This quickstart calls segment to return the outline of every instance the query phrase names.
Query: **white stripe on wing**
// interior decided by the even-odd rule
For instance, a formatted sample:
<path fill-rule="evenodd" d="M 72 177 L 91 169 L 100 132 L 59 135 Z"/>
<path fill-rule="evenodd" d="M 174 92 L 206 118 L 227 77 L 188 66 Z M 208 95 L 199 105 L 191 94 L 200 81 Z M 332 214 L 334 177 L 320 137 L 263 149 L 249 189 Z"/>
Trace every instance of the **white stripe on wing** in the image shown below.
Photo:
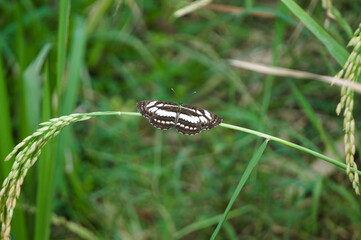
<path fill-rule="evenodd" d="M 198 117 L 186 115 L 187 114 L 180 113 L 179 118 L 183 120 L 188 121 L 188 122 L 196 124 L 196 123 L 200 122 L 200 119 Z"/>
<path fill-rule="evenodd" d="M 155 113 L 156 113 L 156 115 L 167 117 L 174 117 L 174 118 L 176 117 L 176 113 L 171 111 L 161 110 L 163 109 L 157 109 Z M 151 110 L 150 108 L 149 111 Z"/>

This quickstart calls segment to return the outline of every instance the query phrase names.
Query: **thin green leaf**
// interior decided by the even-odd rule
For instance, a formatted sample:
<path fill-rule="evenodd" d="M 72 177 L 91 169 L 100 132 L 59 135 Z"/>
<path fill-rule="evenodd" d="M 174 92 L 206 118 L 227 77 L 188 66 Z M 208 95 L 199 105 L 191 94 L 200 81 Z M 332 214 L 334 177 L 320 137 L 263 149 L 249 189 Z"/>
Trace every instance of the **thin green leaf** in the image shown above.
<path fill-rule="evenodd" d="M 273 43 L 272 56 L 272 66 L 276 66 L 277 64 L 278 57 L 279 53 L 279 49 L 284 43 L 283 39 L 286 27 L 286 23 L 285 21 L 281 19 L 277 19 L 275 23 L 275 39 Z M 273 75 L 268 75 L 266 80 L 264 92 L 262 102 L 262 110 L 261 112 L 263 117 L 267 114 L 268 108 L 270 104 L 272 91 L 273 83 L 275 76 Z M 280 11 L 286 15 L 288 12 L 284 4 L 280 3 L 278 7 Z"/>
<path fill-rule="evenodd" d="M 302 107 L 307 116 L 311 122 L 313 126 L 318 132 L 323 142 L 326 146 L 326 147 L 332 151 L 332 153 L 336 155 L 338 159 L 341 159 L 341 156 L 334 143 L 332 140 L 331 136 L 326 132 L 321 123 L 317 117 L 316 114 L 311 106 L 307 101 L 306 99 L 296 86 L 293 81 L 288 81 L 289 86 L 290 85 L 294 95 Z"/>
<path fill-rule="evenodd" d="M 40 121 L 40 102 L 42 94 L 40 90 L 41 88 L 40 84 L 41 80 L 40 70 L 51 47 L 51 44 L 46 44 L 40 52 L 35 60 L 28 66 L 24 72 L 23 81 L 24 92 L 25 102 L 25 107 L 26 117 L 30 131 L 35 131 Z"/>
<path fill-rule="evenodd" d="M 26 116 L 25 102 L 23 90 L 24 91 L 22 78 L 26 63 L 27 49 L 25 46 L 24 28 L 22 18 L 23 14 L 21 8 L 21 3 L 17 4 L 15 13 L 16 17 L 16 54 L 17 62 L 19 69 L 18 81 L 16 81 L 16 88 L 20 90 L 18 95 L 19 103 L 19 116 L 20 122 L 19 120 L 20 137 L 24 137 L 30 134 L 28 123 Z"/>
<path fill-rule="evenodd" d="M 353 31 L 349 24 L 348 23 L 343 17 L 339 10 L 337 8 L 333 7 L 332 8 L 332 12 L 336 19 L 336 20 L 340 25 L 346 33 L 349 38 L 351 39 L 353 35 Z"/>
<path fill-rule="evenodd" d="M 1 47 L 0 48 L 0 107 L 1 111 L 0 118 L 0 130 L 1 134 L 0 141 L 0 160 L 4 159 L 14 146 L 14 142 L 13 137 L 11 131 L 12 127 L 11 126 L 10 107 L 7 92 L 7 88 L 3 70 Z M 10 164 L 2 161 L 0 161 L 1 173 L 1 179 L 4 179 L 10 170 L 11 167 Z"/>
<path fill-rule="evenodd" d="M 201 230 L 216 224 L 222 219 L 223 214 L 219 214 L 219 215 L 202 220 L 193 223 L 185 227 L 174 233 L 173 237 L 176 239 L 179 239 L 193 232 Z M 252 206 L 249 205 L 230 211 L 228 215 L 228 219 L 229 219 L 241 216 L 249 212 L 257 212 L 257 209 Z"/>
<path fill-rule="evenodd" d="M 84 63 L 84 59 L 86 40 L 86 31 L 85 33 L 86 24 L 85 20 L 79 17 L 75 19 L 75 23 L 73 35 L 72 40 L 73 38 L 72 45 L 70 54 L 69 67 L 69 75 L 65 93 L 62 101 L 60 113 L 62 115 L 71 113 L 74 110 L 78 96 L 78 93 L 80 81 L 80 74 Z"/>
<path fill-rule="evenodd" d="M 38 175 L 37 206 L 36 216 L 35 223 L 35 231 L 34 240 L 44 240 L 49 239 L 50 233 L 51 220 L 52 208 L 52 203 L 54 192 L 54 170 L 55 172 L 54 143 L 50 141 L 47 146 L 45 146 L 40 157 L 41 161 L 39 162 L 38 171 Z M 47 64 L 46 73 L 46 79 L 44 88 L 44 92 L 42 112 L 42 120 L 46 121 L 52 117 L 51 110 L 51 92 L 49 72 L 49 67 Z"/>
<path fill-rule="evenodd" d="M 318 23 L 314 20 L 296 3 L 292 0 L 281 0 L 289 9 L 289 10 L 293 12 L 307 28 L 322 42 L 329 52 L 342 67 L 345 64 L 349 54 L 346 49 L 334 40 Z"/>
<path fill-rule="evenodd" d="M 77 17 L 75 20 L 73 29 L 71 47 L 69 57 L 69 73 L 64 94 L 61 99 L 59 110 L 60 115 L 65 115 L 74 111 L 77 102 L 82 70 L 84 66 L 85 47 L 87 38 L 86 31 L 86 23 L 85 19 L 81 17 Z M 69 152 L 75 141 L 72 135 L 72 128 L 70 125 L 68 128 L 64 129 L 61 136 L 59 136 L 56 149 L 57 151 L 56 158 L 57 158 L 54 176 L 56 183 L 63 184 L 65 179 L 62 169 L 64 168 L 64 153 L 68 151 Z M 81 184 L 73 183 L 76 182 L 77 177 L 73 171 L 69 176 L 72 187 L 78 189 L 74 192 L 78 195 L 84 195 L 82 187 L 76 187 Z"/>
<path fill-rule="evenodd" d="M 61 89 L 60 89 L 62 78 L 63 80 L 65 62 L 66 56 L 66 41 L 68 33 L 68 27 L 70 11 L 70 1 L 68 0 L 62 0 L 60 1 L 59 20 L 57 42 L 57 70 L 56 85 L 58 97 L 59 101 L 60 99 L 61 94 Z"/>
<path fill-rule="evenodd" d="M 211 237 L 211 240 L 214 240 L 218 234 L 222 226 L 226 220 L 227 216 L 233 205 L 244 185 L 248 179 L 253 169 L 258 163 L 260 159 L 263 154 L 268 142 L 268 139 L 263 142 L 263 143 L 258 149 L 253 156 L 248 165 L 238 184 L 224 213 L 221 220 L 217 226 Z"/>
<path fill-rule="evenodd" d="M 343 163 L 312 150 L 294 143 L 287 141 L 277 137 L 272 136 L 268 134 L 263 133 L 249 129 L 229 124 L 223 123 L 222 122 L 219 126 L 248 133 L 251 134 L 268 139 L 271 141 L 274 141 L 285 145 L 291 147 L 309 154 L 326 161 L 340 168 L 345 171 L 346 171 L 346 164 Z M 357 170 L 360 174 L 361 174 L 361 170 Z M 351 171 L 354 171 L 353 167 L 352 169 L 351 167 Z"/>

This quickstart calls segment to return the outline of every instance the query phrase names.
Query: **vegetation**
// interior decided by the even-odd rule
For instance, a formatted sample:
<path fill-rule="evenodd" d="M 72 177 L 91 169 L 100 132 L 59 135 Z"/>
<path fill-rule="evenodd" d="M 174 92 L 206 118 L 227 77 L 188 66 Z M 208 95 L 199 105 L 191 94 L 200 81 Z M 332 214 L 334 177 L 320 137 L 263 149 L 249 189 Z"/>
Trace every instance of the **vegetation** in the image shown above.
<path fill-rule="evenodd" d="M 0 34 L 0 160 L 0 176 L 4 183 L 0 192 L 1 226 L 1 239 L 248 239 L 356 239 L 360 237 L 361 221 L 358 162 L 360 115 L 359 109 L 361 50 L 360 2 L 356 1 L 311 1 L 310 5 L 300 1 L 284 0 L 277 2 L 234 1 L 216 2 L 201 0 L 192 3 L 167 1 L 79 1 L 62 0 L 50 3 L 41 1 L 1 1 Z M 194 136 L 182 135 L 173 130 L 163 131 L 154 128 L 136 112 L 136 102 L 145 99 L 179 101 L 211 110 L 224 118 L 221 126 Z"/>

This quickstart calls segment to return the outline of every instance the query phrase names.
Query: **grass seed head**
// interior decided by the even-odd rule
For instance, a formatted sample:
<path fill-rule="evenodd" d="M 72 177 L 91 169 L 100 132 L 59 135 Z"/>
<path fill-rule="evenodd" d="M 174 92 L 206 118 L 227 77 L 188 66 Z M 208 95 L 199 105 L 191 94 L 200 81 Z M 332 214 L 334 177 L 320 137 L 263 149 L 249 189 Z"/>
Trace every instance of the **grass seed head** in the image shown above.
<path fill-rule="evenodd" d="M 6 157 L 6 161 L 15 156 L 15 160 L 13 164 L 12 169 L 7 178 L 4 180 L 0 194 L 1 221 L 2 225 L 1 232 L 1 239 L 10 240 L 10 236 L 11 222 L 17 198 L 20 196 L 21 191 L 21 187 L 24 181 L 24 179 L 28 171 L 31 167 L 38 159 L 42 149 L 49 140 L 53 138 L 67 125 L 73 122 L 81 121 L 89 119 L 90 117 L 83 114 L 73 114 L 52 119 L 39 125 L 42 126 L 33 134 L 27 137 L 13 149 L 13 151 Z"/>
<path fill-rule="evenodd" d="M 357 170 L 357 165 L 354 161 L 354 156 L 356 152 L 355 135 L 355 121 L 353 115 L 354 101 L 354 97 L 352 88 L 348 87 L 341 87 L 341 96 L 340 101 L 336 108 L 337 115 L 339 115 L 344 107 L 344 129 L 345 131 L 344 140 L 347 169 L 346 170 L 348 175 L 356 194 L 360 195 L 359 184 L 359 178 Z M 360 52 L 361 48 L 361 23 L 358 28 L 355 32 L 353 37 L 347 46 L 353 46 L 354 48 L 345 64 L 343 68 L 336 76 L 342 78 L 342 77 L 348 80 L 353 82 L 357 82 L 360 76 L 361 70 L 361 56 Z M 354 169 L 351 172 L 351 166 Z"/>

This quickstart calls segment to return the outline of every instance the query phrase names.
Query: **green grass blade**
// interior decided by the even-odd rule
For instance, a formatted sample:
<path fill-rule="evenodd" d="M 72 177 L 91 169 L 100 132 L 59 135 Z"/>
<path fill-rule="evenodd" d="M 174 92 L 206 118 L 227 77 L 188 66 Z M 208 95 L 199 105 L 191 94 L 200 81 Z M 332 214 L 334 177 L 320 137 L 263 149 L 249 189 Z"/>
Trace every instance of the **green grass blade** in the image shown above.
<path fill-rule="evenodd" d="M 276 137 L 256 131 L 249 129 L 229 124 L 223 123 L 222 123 L 218 126 L 220 126 L 231 129 L 244 132 L 251 134 L 271 140 L 296 149 L 304 152 L 309 154 L 326 161 L 340 168 L 345 171 L 346 171 L 346 164 L 343 163 L 312 150 L 294 143 L 284 140 L 280 138 Z M 358 170 L 358 173 L 361 174 L 361 170 Z M 354 171 L 353 167 L 352 169 L 351 167 L 351 171 Z"/>
<path fill-rule="evenodd" d="M 4 179 L 10 171 L 11 167 L 10 163 L 2 161 L 12 149 L 14 146 L 14 142 L 13 137 L 11 131 L 12 127 L 11 126 L 10 107 L 7 92 L 7 88 L 3 70 L 2 55 L 0 47 L 0 107 L 1 111 L 0 118 L 0 130 L 1 134 L 0 141 L 0 155 L 1 179 Z"/>
<path fill-rule="evenodd" d="M 258 163 L 260 159 L 263 154 L 269 140 L 265 140 L 255 153 L 249 163 L 245 171 L 240 180 L 238 185 L 235 190 L 227 207 L 223 215 L 221 220 L 217 226 L 211 237 L 211 240 L 214 240 L 218 234 L 222 226 L 226 220 L 227 216 L 244 185 L 248 179 L 251 173 L 254 168 Z"/>
<path fill-rule="evenodd" d="M 14 140 L 11 131 L 12 128 L 11 123 L 10 107 L 8 98 L 6 82 L 4 74 L 4 69 L 3 67 L 1 45 L 0 47 L 0 107 L 1 111 L 0 118 L 0 131 L 1 135 L 0 140 L 0 164 L 1 172 L 0 170 L 1 182 L 5 178 L 10 171 L 11 167 L 11 163 L 2 161 L 7 155 L 11 151 L 14 146 Z M 27 238 L 27 231 L 25 221 L 25 216 L 23 210 L 16 209 L 14 212 L 14 218 L 13 225 L 14 235 L 17 239 L 26 240 Z"/>
<path fill-rule="evenodd" d="M 73 39 L 72 44 L 70 55 L 69 64 L 69 75 L 67 84 L 63 99 L 62 100 L 60 114 L 62 115 L 71 113 L 75 107 L 76 101 L 78 96 L 78 92 L 80 81 L 80 73 L 83 66 L 84 60 L 85 49 L 86 41 L 86 31 L 85 33 L 86 24 L 85 20 L 79 17 L 75 19 L 75 23 L 74 30 L 72 38 Z"/>
<path fill-rule="evenodd" d="M 223 214 L 219 214 L 219 215 L 195 222 L 181 229 L 174 233 L 173 237 L 176 239 L 184 238 L 187 235 L 193 232 L 203 229 L 207 228 L 216 224 L 222 219 Z M 237 209 L 230 211 L 228 215 L 228 219 L 235 218 L 243 215 L 248 213 L 249 212 L 257 212 L 257 209 L 252 206 L 248 205 Z"/>
<path fill-rule="evenodd" d="M 70 11 L 70 1 L 68 0 L 60 0 L 59 21 L 58 29 L 57 42 L 57 68 L 56 85 L 59 102 L 60 102 L 61 88 L 60 88 L 64 73 L 64 69 L 66 56 L 66 41 L 68 33 L 68 27 Z"/>
<path fill-rule="evenodd" d="M 307 116 L 311 122 L 313 126 L 318 132 L 324 144 L 326 145 L 327 149 L 331 150 L 334 155 L 339 159 L 341 159 L 341 156 L 334 143 L 332 140 L 331 136 L 326 132 L 322 125 L 320 121 L 317 117 L 316 114 L 309 103 L 308 103 L 306 99 L 299 90 L 296 86 L 293 81 L 288 81 L 289 86 L 290 85 L 294 95 L 302 107 Z"/>
<path fill-rule="evenodd" d="M 37 202 L 37 207 L 35 225 L 35 233 L 34 240 L 42 240 L 49 239 L 50 231 L 52 208 L 52 202 L 54 193 L 53 178 L 55 168 L 54 149 L 54 143 L 50 141 L 47 146 L 44 147 L 42 154 L 40 157 L 41 161 L 39 162 L 38 169 L 38 179 Z M 47 63 L 46 72 L 46 79 L 44 87 L 44 94 L 42 108 L 42 120 L 46 121 L 51 118 L 51 90 L 49 72 L 49 66 Z"/>
<path fill-rule="evenodd" d="M 35 222 L 35 226 L 34 239 L 49 239 L 50 231 L 50 220 L 52 209 L 52 203 L 54 191 L 54 183 L 55 161 L 53 158 L 55 150 L 54 149 L 54 143 L 51 142 L 44 150 L 41 158 L 45 159 L 39 163 L 38 179 L 37 204 L 37 212 Z M 56 89 L 60 103 L 60 96 L 61 90 L 60 88 L 64 73 L 65 60 L 66 56 L 66 44 L 68 33 L 68 29 L 70 10 L 70 0 L 61 0 L 60 3 L 57 42 L 57 58 L 56 65 L 57 63 L 56 80 Z M 44 88 L 44 96 L 42 114 L 42 118 L 43 120 L 51 118 L 51 93 L 48 70 L 47 68 L 46 80 Z"/>
<path fill-rule="evenodd" d="M 25 102 L 25 107 L 26 117 L 30 131 L 35 131 L 40 121 L 40 101 L 42 95 L 40 91 L 41 87 L 41 79 L 40 70 L 51 47 L 51 44 L 46 44 L 41 51 L 35 60 L 28 66 L 24 72 L 23 78 L 23 82 Z"/>
<path fill-rule="evenodd" d="M 345 64 L 349 54 L 346 49 L 337 42 L 314 20 L 296 3 L 292 0 L 281 0 L 289 9 L 289 10 L 293 12 L 307 28 L 322 42 L 329 52 L 342 67 Z"/>
<path fill-rule="evenodd" d="M 25 113 L 25 106 L 23 90 L 22 79 L 22 75 L 25 68 L 26 62 L 27 51 L 25 45 L 24 28 L 22 20 L 23 13 L 22 8 L 20 3 L 17 3 L 15 7 L 16 25 L 16 47 L 17 63 L 19 68 L 19 72 L 17 76 L 19 78 L 15 80 L 16 85 L 15 87 L 19 92 L 18 96 L 19 102 L 19 116 L 20 122 L 19 127 L 20 137 L 24 137 L 29 134 L 28 124 Z M 27 238 L 27 226 L 25 222 L 25 215 L 22 210 L 16 209 L 14 213 L 14 229 L 15 237 L 19 239 L 26 240 Z"/>
<path fill-rule="evenodd" d="M 63 115 L 71 113 L 75 107 L 78 95 L 78 91 L 80 82 L 80 73 L 83 66 L 84 60 L 85 49 L 86 41 L 86 23 L 83 18 L 77 17 L 75 21 L 71 46 L 70 58 L 69 63 L 69 74 L 65 92 L 60 103 L 60 115 Z M 66 143 L 70 141 L 71 128 L 68 128 L 63 131 L 63 133 L 58 140 L 58 156 L 62 156 L 65 148 Z"/>
<path fill-rule="evenodd" d="M 23 82 L 22 87 L 23 85 L 24 109 L 25 118 L 27 129 L 28 131 L 32 132 L 36 130 L 40 121 L 40 107 L 42 94 L 40 90 L 41 90 L 41 85 L 42 77 L 40 74 L 40 70 L 49 51 L 51 47 L 51 44 L 46 44 L 42 49 L 38 55 L 29 65 L 25 70 L 23 74 Z M 32 189 L 34 187 L 31 185 L 26 188 L 27 194 L 30 202 L 35 201 L 36 197 L 36 191 Z M 30 180 L 30 182 L 35 182 L 36 180 L 35 172 L 31 172 L 28 177 Z"/>
<path fill-rule="evenodd" d="M 237 240 L 240 238 L 237 235 L 237 230 L 236 232 L 237 226 L 233 226 L 231 223 L 225 222 L 224 225 L 224 230 L 225 234 L 227 237 L 227 239 L 232 240 Z"/>
<path fill-rule="evenodd" d="M 284 42 L 283 39 L 286 27 L 286 22 L 281 19 L 277 19 L 275 25 L 275 39 L 273 44 L 272 55 L 272 66 L 276 66 L 280 48 Z M 265 116 L 268 110 L 269 105 L 270 105 L 272 90 L 273 83 L 275 76 L 273 75 L 268 75 L 266 80 L 264 92 L 262 102 L 262 115 Z M 289 11 L 285 8 L 285 5 L 280 3 L 278 9 L 285 14 Z"/>
<path fill-rule="evenodd" d="M 84 18 L 76 17 L 74 23 L 72 35 L 72 39 L 69 56 L 69 73 L 67 83 L 64 94 L 61 98 L 59 109 L 60 115 L 65 115 L 74 111 L 78 97 L 78 91 L 79 89 L 81 72 L 83 68 L 86 42 L 87 37 L 86 32 L 86 22 Z M 63 174 L 64 162 L 64 153 L 69 150 L 71 152 L 72 143 L 76 144 L 72 136 L 72 128 L 70 125 L 68 128 L 64 129 L 61 135 L 58 139 L 57 148 L 57 161 L 54 175 L 55 187 L 65 187 L 65 179 Z M 77 188 L 79 191 L 73 191 L 78 195 L 83 196 L 83 189 L 76 186 L 82 186 L 76 182 L 77 178 L 76 173 L 73 171 L 68 174 L 73 174 L 68 177 L 73 188 Z M 67 194 L 65 191 L 62 191 L 63 196 Z M 79 199 L 75 195 L 74 198 Z"/>
<path fill-rule="evenodd" d="M 17 86 L 15 86 L 19 92 L 18 97 L 20 101 L 19 108 L 19 116 L 20 122 L 19 120 L 20 137 L 22 138 L 30 134 L 26 117 L 25 101 L 23 91 L 23 83 L 22 78 L 26 63 L 26 56 L 27 56 L 24 39 L 25 39 L 24 34 L 24 29 L 22 19 L 22 15 L 21 5 L 17 3 L 16 12 L 16 49 L 17 61 L 19 69 L 18 81 L 16 81 Z"/>
<path fill-rule="evenodd" d="M 106 0 L 104 1 L 100 1 L 96 3 L 96 7 L 93 8 L 93 10 L 96 9 L 96 11 L 92 11 L 93 13 L 92 15 L 91 13 L 87 26 L 87 34 L 89 34 L 93 32 L 96 26 L 99 22 L 107 17 L 107 11 L 110 7 L 114 1 L 112 0 Z"/>
<path fill-rule="evenodd" d="M 332 8 L 332 12 L 336 19 L 336 20 L 343 29 L 349 38 L 350 39 L 351 39 L 353 35 L 353 31 L 349 24 L 348 23 L 345 18 L 343 18 L 341 14 L 337 8 L 333 7 Z"/>

